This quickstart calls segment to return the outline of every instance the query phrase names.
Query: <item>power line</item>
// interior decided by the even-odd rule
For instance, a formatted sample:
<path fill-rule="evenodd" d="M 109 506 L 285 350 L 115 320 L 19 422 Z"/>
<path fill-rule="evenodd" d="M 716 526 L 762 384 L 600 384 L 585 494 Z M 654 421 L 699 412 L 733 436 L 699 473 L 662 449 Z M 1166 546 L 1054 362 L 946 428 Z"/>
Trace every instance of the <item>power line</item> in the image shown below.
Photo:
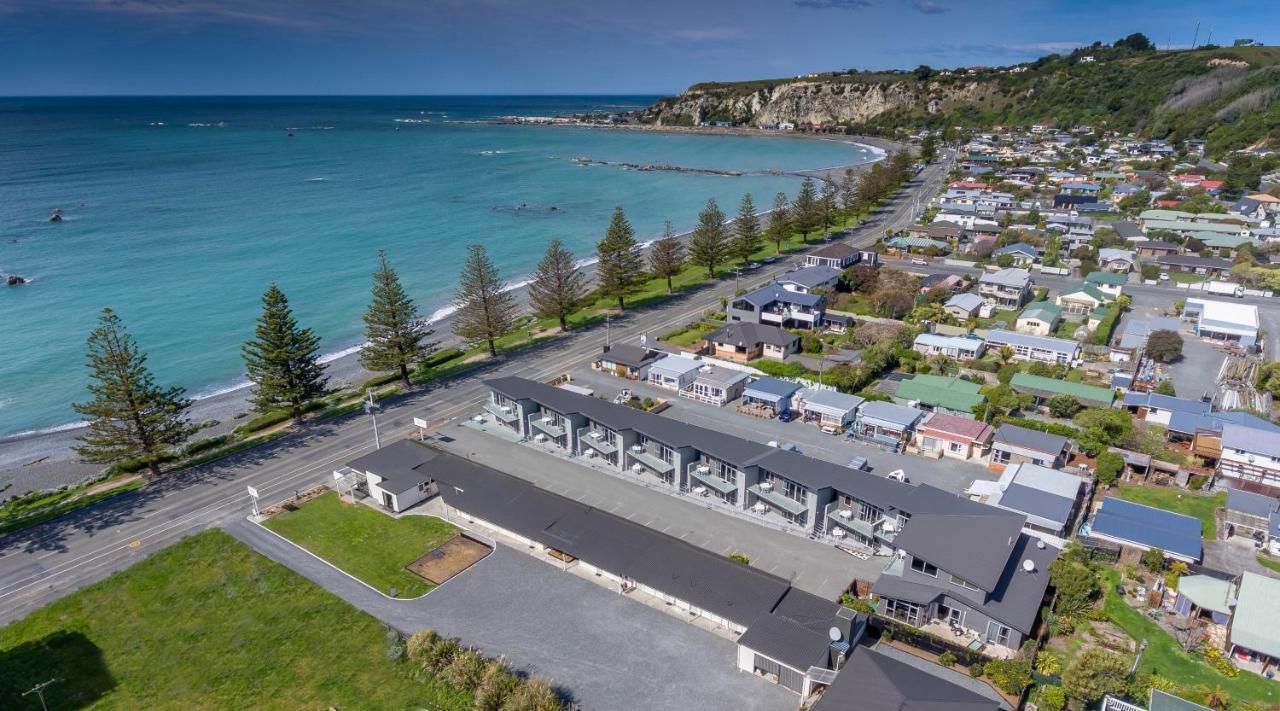
<path fill-rule="evenodd" d="M 59 680 L 55 678 L 52 678 L 45 682 L 37 684 L 29 690 L 22 693 L 23 697 L 33 694 L 37 694 L 43 710 L 48 711 L 48 709 L 43 693 L 46 688 Z"/>

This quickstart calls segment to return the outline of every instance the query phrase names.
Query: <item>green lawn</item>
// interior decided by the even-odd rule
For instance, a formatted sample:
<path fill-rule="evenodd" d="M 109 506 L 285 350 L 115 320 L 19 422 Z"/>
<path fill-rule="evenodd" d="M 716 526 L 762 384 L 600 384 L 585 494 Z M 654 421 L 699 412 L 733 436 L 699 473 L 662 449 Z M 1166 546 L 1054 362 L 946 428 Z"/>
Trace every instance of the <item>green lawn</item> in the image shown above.
<path fill-rule="evenodd" d="M 394 586 L 398 597 L 413 598 L 428 592 L 433 586 L 406 569 L 407 565 L 458 533 L 457 528 L 437 518 L 426 516 L 408 516 L 396 519 L 363 505 L 342 503 L 336 493 L 330 492 L 303 504 L 294 511 L 285 512 L 267 520 L 264 525 L 382 592 L 389 594 Z"/>
<path fill-rule="evenodd" d="M 1225 493 L 1220 493 L 1210 496 L 1205 496 L 1175 488 L 1132 485 L 1120 485 L 1112 489 L 1111 493 L 1121 499 L 1194 517 L 1202 521 L 1202 534 L 1204 538 L 1212 540 L 1216 537 L 1215 509 L 1225 506 Z"/>
<path fill-rule="evenodd" d="M 1263 555 L 1259 555 L 1255 557 L 1259 564 L 1273 571 L 1280 573 L 1280 560 L 1276 560 Z"/>
<path fill-rule="evenodd" d="M 1206 276 L 1182 272 L 1171 271 L 1167 273 L 1171 281 L 1182 283 L 1199 283 L 1207 280 Z"/>
<path fill-rule="evenodd" d="M 698 322 L 664 335 L 662 341 L 681 348 L 692 348 L 708 334 L 722 327 L 723 324 L 716 323 Z"/>
<path fill-rule="evenodd" d="M 146 483 L 141 478 L 118 486 L 88 494 L 84 493 L 95 487 L 103 486 L 105 482 L 58 492 L 33 494 L 12 500 L 0 506 L 0 535 L 15 532 L 44 522 L 124 493 L 141 488 Z"/>
<path fill-rule="evenodd" d="M 50 710 L 95 707 L 110 709 L 327 708 L 424 708 L 458 711 L 472 708 L 470 697 L 430 680 L 416 681 L 410 663 L 388 661 L 388 642 L 384 625 L 300 576 L 258 554 L 221 531 L 211 529 L 154 554 L 122 572 L 60 600 L 0 630 L 0 708 L 17 710 L 40 709 L 36 696 L 20 697 L 36 683 L 57 679 L 45 692 Z"/>
<path fill-rule="evenodd" d="M 1183 652 L 1179 643 L 1141 613 L 1128 605 L 1114 591 L 1120 579 L 1119 572 L 1114 569 L 1104 569 L 1104 608 L 1109 618 L 1136 640 L 1148 642 L 1140 663 L 1140 671 L 1154 673 L 1173 682 L 1183 689 L 1194 690 L 1203 685 L 1212 688 L 1221 687 L 1229 693 L 1233 706 L 1245 701 L 1253 701 L 1268 704 L 1280 703 L 1280 682 L 1267 680 L 1258 675 L 1242 671 L 1234 679 L 1221 674 L 1199 658 Z"/>

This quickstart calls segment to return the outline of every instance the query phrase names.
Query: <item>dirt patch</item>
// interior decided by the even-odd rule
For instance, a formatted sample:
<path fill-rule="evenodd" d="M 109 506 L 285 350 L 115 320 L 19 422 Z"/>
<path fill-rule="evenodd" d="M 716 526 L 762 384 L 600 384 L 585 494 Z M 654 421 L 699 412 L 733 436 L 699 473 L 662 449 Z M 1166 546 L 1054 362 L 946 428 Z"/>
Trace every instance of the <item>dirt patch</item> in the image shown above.
<path fill-rule="evenodd" d="M 492 551 L 490 547 L 462 534 L 458 534 L 418 559 L 408 565 L 407 569 L 427 581 L 435 585 L 440 585 L 485 557 Z"/>

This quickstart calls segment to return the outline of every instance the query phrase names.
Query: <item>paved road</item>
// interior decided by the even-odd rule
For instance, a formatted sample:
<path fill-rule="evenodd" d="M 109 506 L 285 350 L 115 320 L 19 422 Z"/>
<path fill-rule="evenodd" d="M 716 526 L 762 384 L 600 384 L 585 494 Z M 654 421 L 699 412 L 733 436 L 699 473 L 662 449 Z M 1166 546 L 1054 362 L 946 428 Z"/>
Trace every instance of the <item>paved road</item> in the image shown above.
<path fill-rule="evenodd" d="M 371 423 L 362 415 L 307 427 L 302 433 L 164 480 L 144 489 L 24 531 L 0 538 L 0 624 L 17 618 L 72 591 L 103 578 L 186 535 L 243 516 L 249 505 L 244 485 L 255 485 L 265 501 L 277 500 L 328 478 L 335 467 L 374 448 Z M 605 327 L 596 327 L 525 351 L 510 359 L 503 359 L 457 379 L 398 399 L 386 407 L 379 419 L 384 441 L 409 434 L 415 415 L 434 422 L 456 417 L 473 409 L 485 397 L 482 379 L 503 374 L 546 379 L 597 355 L 606 337 Z M 719 297 L 732 295 L 734 283 L 727 280 L 693 291 L 656 308 L 615 318 L 610 328 L 611 338 L 635 340 L 642 334 L 657 334 L 688 321 L 707 308 L 718 307 Z M 896 228 L 912 221 L 913 195 L 934 195 L 944 181 L 948 165 L 940 162 L 922 172 L 905 191 L 849 237 L 858 247 L 873 244 L 889 225 Z M 785 263 L 757 271 L 745 286 L 772 278 L 787 268 Z"/>

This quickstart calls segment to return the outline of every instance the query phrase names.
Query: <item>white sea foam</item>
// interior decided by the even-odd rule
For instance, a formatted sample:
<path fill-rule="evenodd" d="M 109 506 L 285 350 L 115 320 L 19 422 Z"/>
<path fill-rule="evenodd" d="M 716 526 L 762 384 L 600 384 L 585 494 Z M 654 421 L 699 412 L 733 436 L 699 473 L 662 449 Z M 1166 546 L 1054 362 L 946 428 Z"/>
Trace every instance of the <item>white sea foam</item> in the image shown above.
<path fill-rule="evenodd" d="M 329 179 L 326 177 L 313 177 L 306 180 L 306 182 L 327 182 Z"/>
<path fill-rule="evenodd" d="M 407 118 L 394 118 L 393 121 L 397 123 L 416 124 L 423 124 L 431 122 L 429 119 Z"/>
<path fill-rule="evenodd" d="M 0 441 L 7 440 L 13 440 L 37 436 L 53 434 L 81 429 L 87 427 L 89 423 L 86 421 L 76 421 L 39 429 L 21 431 L 0 439 Z"/>

